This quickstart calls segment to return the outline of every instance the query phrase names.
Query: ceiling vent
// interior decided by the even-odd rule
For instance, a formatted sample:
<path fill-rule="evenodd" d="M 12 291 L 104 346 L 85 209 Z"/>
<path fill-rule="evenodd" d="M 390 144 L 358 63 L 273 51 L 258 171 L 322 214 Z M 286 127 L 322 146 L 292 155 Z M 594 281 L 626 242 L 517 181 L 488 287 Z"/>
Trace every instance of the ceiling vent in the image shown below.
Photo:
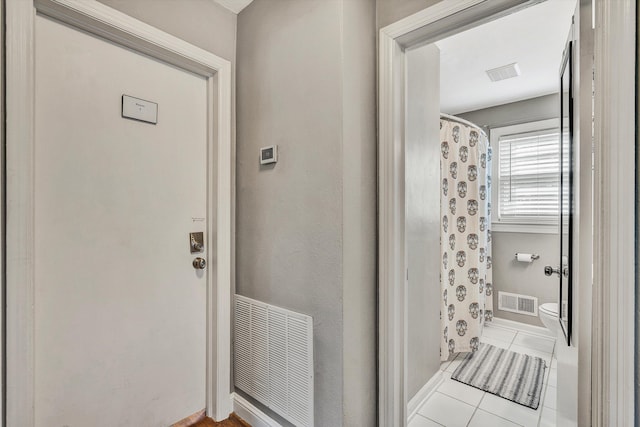
<path fill-rule="evenodd" d="M 506 65 L 485 71 L 492 82 L 495 82 L 507 79 L 516 77 L 520 75 L 520 69 L 517 63 L 514 63 Z"/>

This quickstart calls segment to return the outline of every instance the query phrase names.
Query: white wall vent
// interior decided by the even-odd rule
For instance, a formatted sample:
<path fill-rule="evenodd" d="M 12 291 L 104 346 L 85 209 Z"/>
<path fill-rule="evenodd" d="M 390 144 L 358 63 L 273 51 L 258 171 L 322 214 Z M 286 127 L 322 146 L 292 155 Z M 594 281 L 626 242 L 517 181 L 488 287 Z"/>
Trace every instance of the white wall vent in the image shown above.
<path fill-rule="evenodd" d="M 498 309 L 500 310 L 533 316 L 538 316 L 538 299 L 535 297 L 498 291 Z"/>
<path fill-rule="evenodd" d="M 485 71 L 486 72 L 491 81 L 494 82 L 516 77 L 520 75 L 519 65 L 516 63 L 506 65 Z"/>
<path fill-rule="evenodd" d="M 235 323 L 234 372 L 235 386 L 262 403 L 296 426 L 305 427 L 314 427 L 313 328 L 312 317 L 284 309 L 242 296 L 235 295 Z"/>

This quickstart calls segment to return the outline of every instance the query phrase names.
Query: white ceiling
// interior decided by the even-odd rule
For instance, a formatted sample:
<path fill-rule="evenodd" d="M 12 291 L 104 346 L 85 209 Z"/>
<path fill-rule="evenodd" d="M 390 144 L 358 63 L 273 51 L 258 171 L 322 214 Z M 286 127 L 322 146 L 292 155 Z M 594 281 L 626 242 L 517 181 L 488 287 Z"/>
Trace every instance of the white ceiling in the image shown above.
<path fill-rule="evenodd" d="M 213 0 L 217 3 L 229 10 L 237 14 L 239 13 L 254 0 Z"/>
<path fill-rule="evenodd" d="M 466 112 L 553 93 L 558 91 L 560 62 L 571 24 L 571 20 L 576 4 L 576 0 L 548 0 L 537 5 L 436 42 L 441 52 L 441 111 L 451 114 Z M 485 71 L 515 62 L 519 64 L 521 75 L 511 79 L 495 82 L 491 82 Z"/>

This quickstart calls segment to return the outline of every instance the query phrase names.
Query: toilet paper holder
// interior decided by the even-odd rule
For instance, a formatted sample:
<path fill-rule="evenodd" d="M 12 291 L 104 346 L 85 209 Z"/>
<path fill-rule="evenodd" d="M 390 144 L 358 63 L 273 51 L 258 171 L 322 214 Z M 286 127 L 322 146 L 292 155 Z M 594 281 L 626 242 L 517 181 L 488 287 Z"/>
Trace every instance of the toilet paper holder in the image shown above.
<path fill-rule="evenodd" d="M 536 254 L 531 254 L 531 258 L 532 260 L 536 260 L 540 258 L 540 255 Z M 518 254 L 520 254 L 516 252 L 514 257 L 517 261 L 518 258 Z"/>

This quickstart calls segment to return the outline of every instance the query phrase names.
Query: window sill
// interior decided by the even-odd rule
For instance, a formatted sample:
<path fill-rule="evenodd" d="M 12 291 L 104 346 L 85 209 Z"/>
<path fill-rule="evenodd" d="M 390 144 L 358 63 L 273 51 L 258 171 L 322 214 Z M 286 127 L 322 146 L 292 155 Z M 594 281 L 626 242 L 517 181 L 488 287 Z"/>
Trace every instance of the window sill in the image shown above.
<path fill-rule="evenodd" d="M 500 223 L 494 222 L 491 229 L 492 233 L 497 232 L 525 233 L 546 234 L 558 234 L 558 224 L 531 224 L 509 223 Z"/>

